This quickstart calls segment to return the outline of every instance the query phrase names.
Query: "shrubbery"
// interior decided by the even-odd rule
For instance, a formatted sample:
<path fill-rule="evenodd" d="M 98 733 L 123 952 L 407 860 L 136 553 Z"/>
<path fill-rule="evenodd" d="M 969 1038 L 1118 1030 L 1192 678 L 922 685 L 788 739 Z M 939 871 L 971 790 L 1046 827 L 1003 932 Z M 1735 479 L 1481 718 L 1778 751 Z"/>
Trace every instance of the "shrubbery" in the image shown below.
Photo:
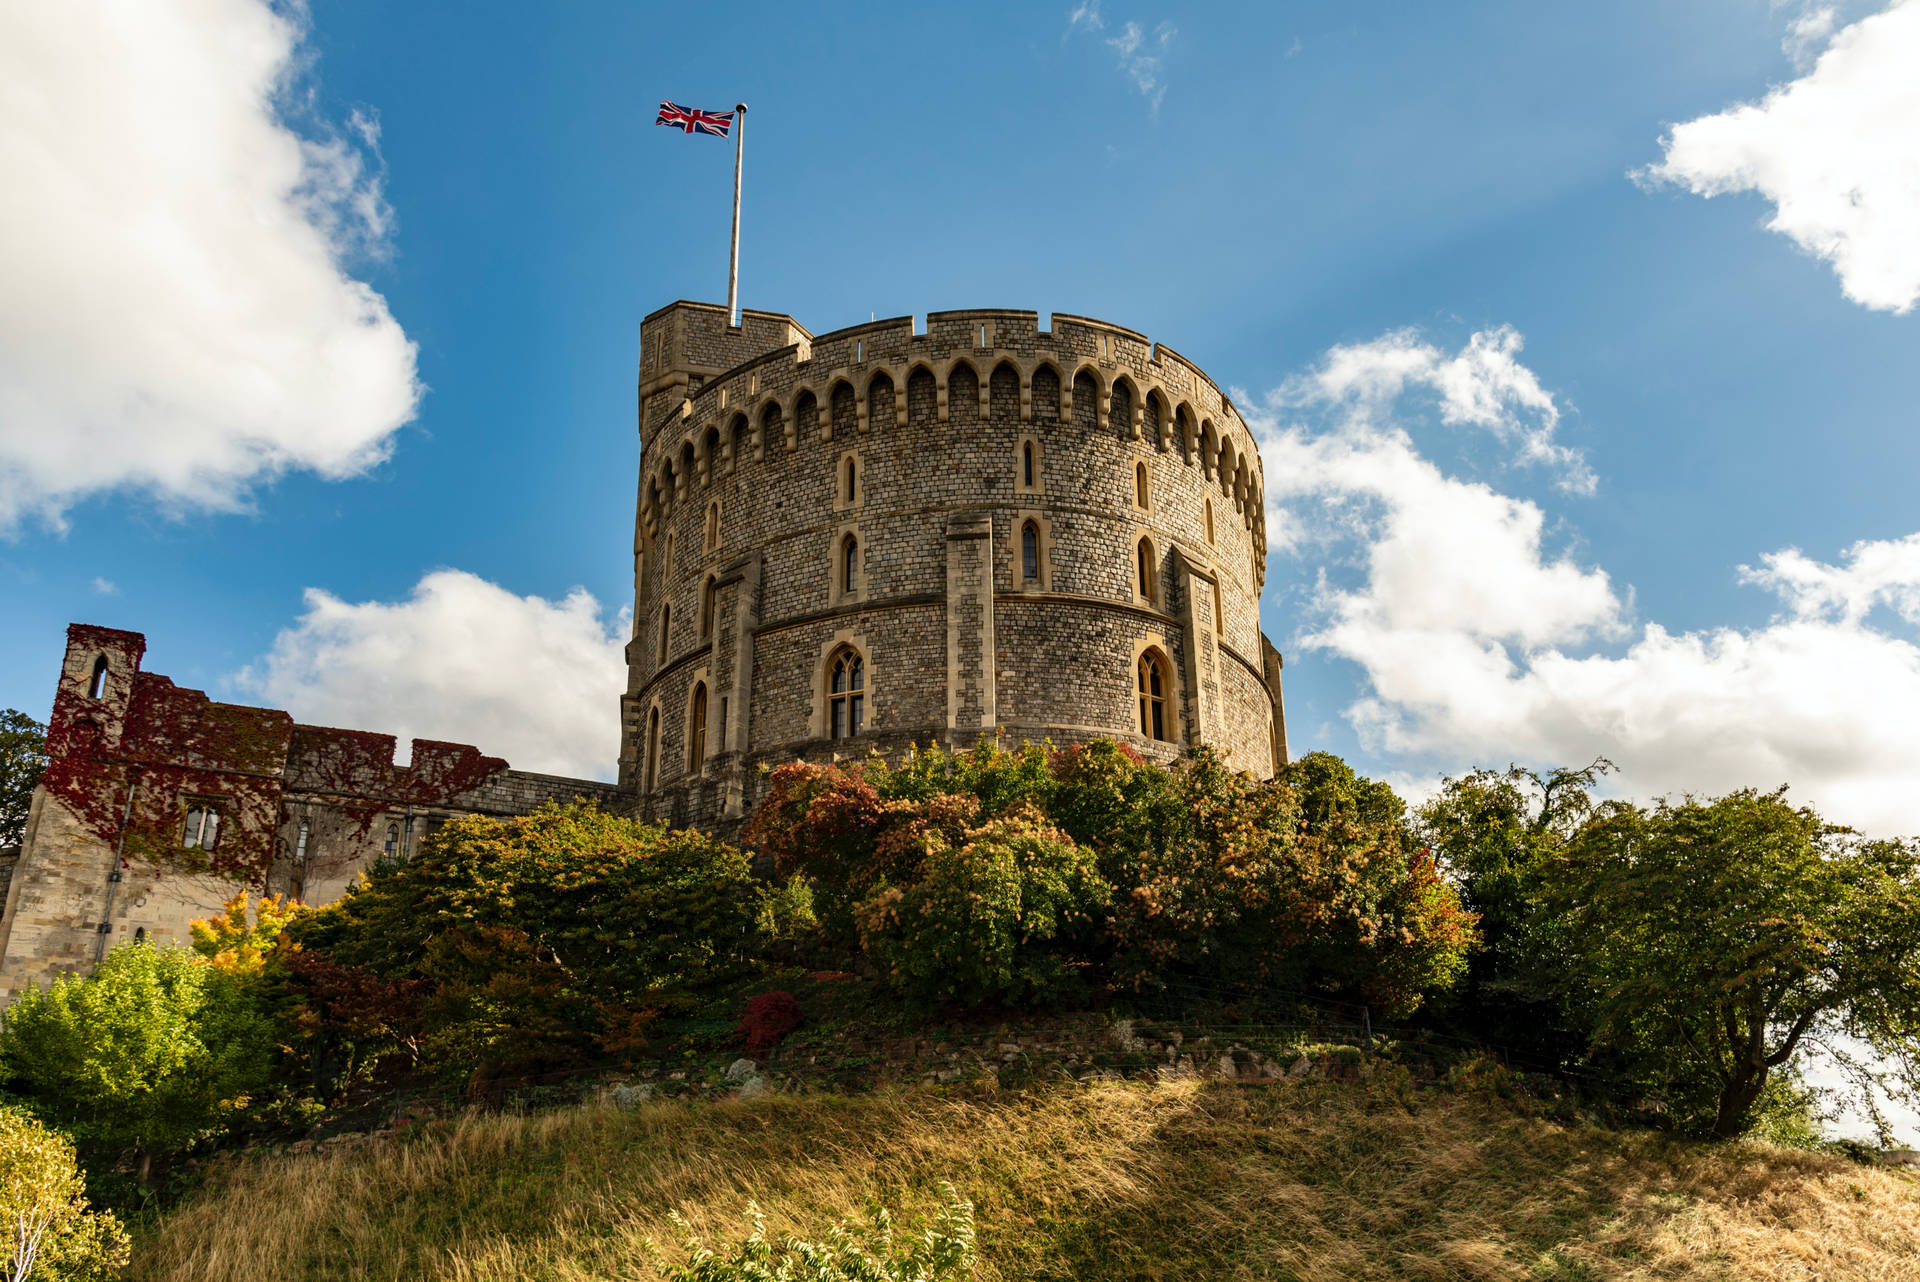
<path fill-rule="evenodd" d="M 144 1177 L 150 1160 L 219 1133 L 243 1114 L 270 1078 L 274 1026 L 244 982 L 185 951 L 129 942 L 112 950 L 90 976 L 64 975 L 46 989 L 20 992 L 7 1009 L 0 1039 L 0 1070 L 38 1115 L 72 1135 L 90 1155 L 110 1160 L 132 1153 Z"/>
<path fill-rule="evenodd" d="M 505 820 L 474 816 L 446 824 L 410 862 L 377 867 L 339 903 L 300 916 L 288 934 L 301 951 L 291 970 L 316 1081 L 339 1083 L 387 1050 L 404 1050 L 408 1064 L 462 1073 L 476 1089 L 498 1078 L 522 1077 L 638 1048 L 655 1013 L 739 966 L 753 937 L 761 896 L 742 852 L 692 831 L 669 831 L 583 806 L 548 806 L 529 816 Z"/>
<path fill-rule="evenodd" d="M 685 1245 L 688 1261 L 664 1269 L 669 1282 L 961 1282 L 970 1276 L 977 1258 L 972 1204 L 943 1182 L 944 1206 L 923 1232 L 903 1242 L 897 1239 L 891 1216 L 884 1208 L 873 1208 L 866 1226 L 844 1221 L 818 1243 L 790 1237 L 776 1245 L 767 1241 L 764 1221 L 756 1208 L 753 1212 L 754 1228 L 747 1239 L 722 1256 L 691 1236 Z M 647 1245 L 658 1264 L 663 1257 L 651 1241 Z"/>
<path fill-rule="evenodd" d="M 30 1277 L 48 1282 L 100 1282 L 118 1277 L 129 1256 L 128 1237 L 113 1214 L 90 1210 L 72 1143 L 20 1109 L 0 1107 L 0 1265 L 0 1276 L 16 1281 Z"/>
<path fill-rule="evenodd" d="M 1397 797 L 1321 753 L 1307 759 L 1282 779 L 1265 783 L 1229 771 L 1205 750 L 1170 769 L 1147 763 L 1118 743 L 1101 740 L 1056 753 L 1032 744 L 1010 753 L 988 743 L 969 753 L 918 752 L 896 767 L 877 758 L 838 767 L 798 763 L 780 768 L 749 836 L 772 852 L 778 872 L 806 876 L 827 935 L 860 949 L 907 995 L 968 1002 L 1049 1000 L 1091 980 L 1138 988 L 1191 979 L 1234 985 L 1318 986 L 1396 1010 L 1410 1010 L 1461 970 L 1473 925 L 1430 854 L 1412 844 Z"/>

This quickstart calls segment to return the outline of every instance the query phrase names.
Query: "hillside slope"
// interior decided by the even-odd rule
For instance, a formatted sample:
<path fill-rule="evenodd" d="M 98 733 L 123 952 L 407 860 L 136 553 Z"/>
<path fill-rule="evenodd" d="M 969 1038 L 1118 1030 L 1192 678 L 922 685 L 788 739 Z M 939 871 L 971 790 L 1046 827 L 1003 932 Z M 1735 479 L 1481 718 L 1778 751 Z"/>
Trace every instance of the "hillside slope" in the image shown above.
<path fill-rule="evenodd" d="M 158 1282 L 335 1278 L 585 1281 L 652 1277 L 640 1241 L 679 1242 L 667 1213 L 678 1208 L 703 1235 L 731 1242 L 744 1235 L 749 1200 L 759 1202 L 774 1232 L 816 1233 L 876 1197 L 910 1220 L 934 1206 L 937 1181 L 948 1178 L 976 1204 L 985 1279 L 1891 1279 L 1915 1277 L 1920 1229 L 1920 1179 L 1764 1145 L 1707 1146 L 1551 1122 L 1486 1090 L 1413 1092 L 1387 1083 L 1312 1082 L 1254 1087 L 1189 1080 L 1160 1083 L 1098 1082 L 1021 1092 L 922 1089 L 701 1104 L 655 1103 L 628 1112 L 608 1105 L 526 1116 L 478 1116 L 429 1125 L 411 1138 L 233 1161 L 139 1247 L 133 1276 Z"/>

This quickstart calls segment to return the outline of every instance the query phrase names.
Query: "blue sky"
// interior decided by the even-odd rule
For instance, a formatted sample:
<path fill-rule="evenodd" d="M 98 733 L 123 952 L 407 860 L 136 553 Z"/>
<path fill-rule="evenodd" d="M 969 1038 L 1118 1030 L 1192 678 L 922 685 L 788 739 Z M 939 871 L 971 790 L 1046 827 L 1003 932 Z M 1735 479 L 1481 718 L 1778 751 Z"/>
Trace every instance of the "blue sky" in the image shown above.
<path fill-rule="evenodd" d="M 1285 653 L 1294 748 L 1328 747 L 1418 793 L 1443 770 L 1612 756 L 1635 793 L 1783 782 L 1870 827 L 1920 832 L 1910 770 L 1920 758 L 1920 445 L 1918 106 L 1884 68 L 1914 65 L 1920 4 L 1789 5 L 1752 0 L 1598 6 L 1353 4 L 844 6 L 390 5 L 323 0 L 273 21 L 257 0 L 189 0 L 16 37 L 0 159 L 37 180 L 1 221 L 0 424 L 0 703 L 44 716 L 69 620 L 145 631 L 153 668 L 219 696 L 288 706 L 301 718 L 478 742 L 532 768 L 610 771 L 637 458 L 633 393 L 638 319 L 671 299 L 724 297 L 731 145 L 652 127 L 660 98 L 713 109 L 750 102 L 741 298 L 822 331 L 880 316 L 995 305 L 1094 315 L 1140 329 L 1206 367 L 1260 422 L 1276 532 L 1263 621 Z"/>

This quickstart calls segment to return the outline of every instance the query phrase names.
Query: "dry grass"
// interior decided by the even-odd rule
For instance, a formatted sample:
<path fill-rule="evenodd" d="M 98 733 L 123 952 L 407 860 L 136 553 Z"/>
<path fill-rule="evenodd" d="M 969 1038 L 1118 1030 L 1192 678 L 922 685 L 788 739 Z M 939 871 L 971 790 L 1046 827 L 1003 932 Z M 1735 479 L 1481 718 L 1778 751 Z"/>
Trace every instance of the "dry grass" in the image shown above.
<path fill-rule="evenodd" d="M 1387 1091 L 1334 1083 L 1261 1088 L 1180 1082 L 1095 1084 L 1004 1095 L 904 1091 L 857 1097 L 795 1097 L 712 1105 L 659 1104 L 628 1113 L 605 1107 L 531 1116 L 466 1118 L 441 1134 L 350 1151 L 238 1161 L 148 1238 L 136 1256 L 134 1277 L 167 1281 L 313 1279 L 649 1279 L 639 1242 L 678 1239 L 666 1213 L 677 1208 L 706 1236 L 736 1240 L 754 1198 L 775 1230 L 814 1234 L 875 1197 L 912 1217 L 933 1207 L 937 1180 L 951 1179 L 977 1206 L 985 1279 L 1907 1279 L 1920 1273 L 1920 1181 L 1819 1156 L 1759 1146 L 1703 1146 L 1546 1122 L 1489 1097 L 1427 1097 L 1406 1103 Z"/>

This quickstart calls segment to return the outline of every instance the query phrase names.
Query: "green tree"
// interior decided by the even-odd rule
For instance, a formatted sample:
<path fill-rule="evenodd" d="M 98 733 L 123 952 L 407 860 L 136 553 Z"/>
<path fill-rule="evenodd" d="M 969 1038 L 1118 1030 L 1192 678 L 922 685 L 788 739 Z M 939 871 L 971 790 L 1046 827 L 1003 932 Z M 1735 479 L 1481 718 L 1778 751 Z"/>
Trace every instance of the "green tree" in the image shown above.
<path fill-rule="evenodd" d="M 1544 887 L 1545 904 L 1565 919 L 1572 985 L 1592 992 L 1599 1039 L 1638 1055 L 1682 1122 L 1721 1139 L 1742 1133 L 1753 1121 L 1756 1107 L 1809 1043 L 1837 1035 L 1856 1036 L 1887 1056 L 1909 1062 L 1920 1049 L 1920 842 L 1864 839 L 1784 800 L 1785 788 L 1768 793 L 1745 789 L 1716 800 L 1602 807 L 1575 835 Z"/>
<path fill-rule="evenodd" d="M 1613 766 L 1603 758 L 1582 769 L 1559 768 L 1543 773 L 1513 765 L 1503 772 L 1484 769 L 1444 781 L 1441 791 L 1417 811 L 1413 826 L 1417 839 L 1434 851 L 1460 889 L 1465 907 L 1477 916 L 1482 943 L 1470 954 L 1465 979 L 1446 1004 L 1445 1017 L 1476 1036 L 1518 1051 L 1544 1065 L 1564 1067 L 1588 1057 L 1593 1030 L 1589 1011 L 1561 984 L 1568 958 L 1563 919 L 1540 906 L 1539 892 L 1594 808 L 1590 792 Z"/>
<path fill-rule="evenodd" d="M 90 1210 L 72 1143 L 21 1109 L 0 1107 L 0 1277 L 16 1282 L 32 1277 L 50 1282 L 102 1282 L 117 1277 L 129 1258 L 128 1237 L 112 1213 Z"/>
<path fill-rule="evenodd" d="M 396 1048 L 440 1071 L 463 1071 L 473 1092 L 644 1044 L 642 1029 L 658 1011 L 740 964 L 753 941 L 762 898 L 743 852 L 695 832 L 667 830 L 581 805 L 550 806 L 510 820 L 471 816 L 445 825 L 411 861 L 376 867 L 339 902 L 295 917 L 287 930 L 294 989 L 304 1000 L 302 1045 L 317 1090 L 330 1093 Z"/>
<path fill-rule="evenodd" d="M 0 847 L 18 844 L 22 840 L 33 793 L 47 764 L 45 726 L 16 709 L 0 710 Z"/>
<path fill-rule="evenodd" d="M 110 1159 L 131 1151 L 144 1181 L 152 1160 L 219 1132 L 244 1113 L 253 1095 L 266 1085 L 271 1065 L 272 1023 L 255 1006 L 250 992 L 230 975 L 188 951 L 140 942 L 115 947 L 90 976 L 65 975 L 47 989 L 23 991 L 8 1008 L 0 1032 L 0 1068 L 39 1116 L 73 1135 L 84 1147 Z"/>

